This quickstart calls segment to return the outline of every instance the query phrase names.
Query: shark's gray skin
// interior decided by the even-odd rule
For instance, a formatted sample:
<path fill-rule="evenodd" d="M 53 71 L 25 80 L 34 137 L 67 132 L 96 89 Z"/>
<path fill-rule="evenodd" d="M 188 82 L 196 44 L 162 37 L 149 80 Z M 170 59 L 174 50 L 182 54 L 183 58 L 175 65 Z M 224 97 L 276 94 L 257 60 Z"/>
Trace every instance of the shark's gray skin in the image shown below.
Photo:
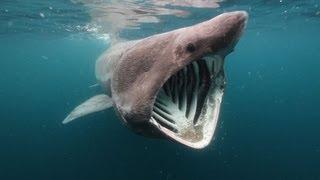
<path fill-rule="evenodd" d="M 246 24 L 248 17 L 247 13 L 243 11 L 224 13 L 210 20 L 195 25 L 148 37 L 140 40 L 118 43 L 106 51 L 96 62 L 96 77 L 107 94 L 97 95 L 75 108 L 62 123 L 67 123 L 79 117 L 114 106 L 124 123 L 136 133 L 150 137 L 168 138 L 190 147 L 199 149 L 207 146 L 212 139 L 216 126 L 223 94 L 226 83 L 223 66 L 225 57 L 232 52 L 242 33 Z"/>

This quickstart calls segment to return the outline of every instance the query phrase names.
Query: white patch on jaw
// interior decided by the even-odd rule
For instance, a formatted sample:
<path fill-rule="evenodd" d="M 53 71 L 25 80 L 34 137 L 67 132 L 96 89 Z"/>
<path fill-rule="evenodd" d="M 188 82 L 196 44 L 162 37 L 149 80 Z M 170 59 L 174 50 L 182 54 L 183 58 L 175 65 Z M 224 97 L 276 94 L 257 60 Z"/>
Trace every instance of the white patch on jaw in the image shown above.
<path fill-rule="evenodd" d="M 119 97 L 124 97 L 123 95 L 113 92 L 112 93 L 112 97 L 113 101 L 117 108 L 120 112 L 119 115 L 121 116 L 121 120 L 123 120 L 126 125 L 128 123 L 126 119 L 123 115 L 128 114 L 132 111 L 132 105 L 131 101 L 125 102 L 127 103 L 122 103 L 124 100 Z"/>

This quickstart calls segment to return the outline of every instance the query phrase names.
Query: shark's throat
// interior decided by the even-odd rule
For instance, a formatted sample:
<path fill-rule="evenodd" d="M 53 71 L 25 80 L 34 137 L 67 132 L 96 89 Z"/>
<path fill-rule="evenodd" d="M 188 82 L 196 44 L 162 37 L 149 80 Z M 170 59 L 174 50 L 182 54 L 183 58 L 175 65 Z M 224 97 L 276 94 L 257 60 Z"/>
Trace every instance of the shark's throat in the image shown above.
<path fill-rule="evenodd" d="M 179 142 L 194 148 L 201 148 L 210 143 L 215 129 L 219 113 L 221 101 L 225 85 L 225 79 L 223 67 L 224 61 L 220 56 L 215 56 L 207 56 L 191 63 L 169 78 L 159 91 L 154 104 L 152 115 L 150 122 L 168 136 Z"/>

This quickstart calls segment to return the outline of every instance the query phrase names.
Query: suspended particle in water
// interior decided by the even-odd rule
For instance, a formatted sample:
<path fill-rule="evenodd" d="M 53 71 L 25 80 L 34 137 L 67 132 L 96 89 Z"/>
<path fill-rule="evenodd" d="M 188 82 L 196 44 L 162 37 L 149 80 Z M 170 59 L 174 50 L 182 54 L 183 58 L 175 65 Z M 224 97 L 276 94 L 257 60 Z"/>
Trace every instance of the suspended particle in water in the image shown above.
<path fill-rule="evenodd" d="M 41 56 L 42 59 L 46 60 L 50 59 L 46 56 Z"/>
<path fill-rule="evenodd" d="M 7 25 L 9 26 L 7 27 L 11 27 L 13 24 L 13 22 L 12 21 L 8 21 Z"/>
<path fill-rule="evenodd" d="M 39 13 L 40 17 L 45 18 L 45 15 L 41 12 Z"/>

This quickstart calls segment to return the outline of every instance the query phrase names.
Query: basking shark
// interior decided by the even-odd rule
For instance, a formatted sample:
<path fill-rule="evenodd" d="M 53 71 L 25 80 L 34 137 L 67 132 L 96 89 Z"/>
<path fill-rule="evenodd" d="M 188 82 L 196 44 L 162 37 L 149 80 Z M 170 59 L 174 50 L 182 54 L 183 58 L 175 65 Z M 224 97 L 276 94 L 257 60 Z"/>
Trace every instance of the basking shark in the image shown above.
<path fill-rule="evenodd" d="M 62 123 L 67 123 L 88 114 L 106 109 L 113 106 L 118 113 L 125 125 L 138 134 L 149 137 L 170 139 L 187 146 L 198 149 L 206 147 L 210 143 L 216 127 L 223 95 L 226 84 L 224 66 L 225 57 L 232 52 L 244 30 L 248 17 L 246 11 L 235 11 L 221 14 L 207 21 L 195 25 L 148 37 L 143 39 L 116 43 L 99 57 L 96 63 L 96 78 L 106 93 L 94 96 L 75 108 Z"/>

